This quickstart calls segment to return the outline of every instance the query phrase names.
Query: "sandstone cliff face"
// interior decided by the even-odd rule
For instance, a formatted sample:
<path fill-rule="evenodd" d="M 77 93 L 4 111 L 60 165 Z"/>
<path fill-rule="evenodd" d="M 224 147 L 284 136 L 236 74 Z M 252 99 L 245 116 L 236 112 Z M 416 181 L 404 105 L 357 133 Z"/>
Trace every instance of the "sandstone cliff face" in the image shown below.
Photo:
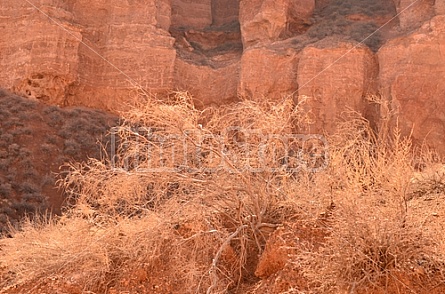
<path fill-rule="evenodd" d="M 25 3 L 18 1 L 11 1 L 10 5 L 2 5 L 0 12 L 0 25 L 2 38 L 0 40 L 0 65 L 3 69 L 0 73 L 0 86 L 6 88 L 13 89 L 22 95 L 61 105 L 65 99 L 69 85 L 73 84 L 77 78 L 79 59 L 78 51 L 82 37 L 81 28 L 72 24 L 73 14 L 62 7 L 57 8 L 49 6 L 42 6 L 42 12 L 58 20 L 59 26 L 49 21 L 47 17 Z"/>
<path fill-rule="evenodd" d="M 299 95 L 307 100 L 304 106 L 312 119 L 311 123 L 304 131 L 310 133 L 316 133 L 323 130 L 329 133 L 334 132 L 337 122 L 348 118 L 354 112 L 359 112 L 366 116 L 370 115 L 367 110 L 371 107 L 365 98 L 376 93 L 376 82 L 378 71 L 378 62 L 369 48 L 353 43 L 348 43 L 323 40 L 313 45 L 307 47 L 302 51 L 298 68 L 297 78 L 299 86 Z"/>
<path fill-rule="evenodd" d="M 389 100 L 390 109 L 399 117 L 399 121 L 392 121 L 392 125 L 398 123 L 402 130 L 404 135 L 408 135 L 412 132 L 413 138 L 419 143 L 426 143 L 443 148 L 445 129 L 445 84 L 443 80 L 445 76 L 445 16 L 438 16 L 424 24 L 422 28 L 407 36 L 389 41 L 378 53 L 380 68 L 380 93 Z"/>
<path fill-rule="evenodd" d="M 212 9 L 211 0 L 200 0 L 196 1 L 184 0 L 171 0 L 172 20 L 172 27 L 191 27 L 199 29 L 202 29 L 212 24 Z"/>
<path fill-rule="evenodd" d="M 177 51 L 177 57 L 175 62 L 174 89 L 189 92 L 194 96 L 196 105 L 201 108 L 210 105 L 219 105 L 237 100 L 237 87 L 239 78 L 241 54 L 242 54 L 241 34 L 238 21 L 239 5 L 239 0 L 213 1 L 195 1 L 186 5 L 180 10 L 176 9 L 181 14 L 185 15 L 179 25 L 173 22 L 170 32 L 176 41 L 174 47 Z M 206 17 L 198 23 L 196 18 L 190 21 L 188 19 L 191 14 L 187 11 L 199 4 L 200 9 Z M 176 0 L 172 1 L 172 14 L 175 10 Z"/>
<path fill-rule="evenodd" d="M 129 93 L 136 87 L 149 89 L 155 93 L 165 91 L 172 88 L 174 64 L 176 53 L 172 47 L 174 40 L 167 31 L 170 25 L 170 8 L 167 0 L 160 0 L 144 2 L 138 1 L 124 2 L 116 0 L 107 0 L 92 3 L 91 1 L 76 1 L 72 8 L 75 17 L 74 21 L 82 25 L 82 33 L 85 44 L 79 47 L 79 63 L 78 80 L 70 89 L 71 95 L 67 97 L 66 103 L 70 105 L 77 104 L 79 100 L 86 106 L 114 109 L 130 98 Z"/>
<path fill-rule="evenodd" d="M 435 11 L 436 15 L 440 15 L 445 14 L 445 0 L 436 0 L 435 3 Z"/>
<path fill-rule="evenodd" d="M 210 105 L 219 105 L 222 103 L 227 103 L 235 100 L 237 96 L 237 85 L 239 77 L 239 61 L 231 63 L 227 65 L 215 67 L 190 63 L 182 59 L 178 58 L 175 67 L 175 78 L 177 90 L 188 91 L 194 97 L 199 97 L 199 99 L 195 99 L 195 105 L 201 108 Z"/>
<path fill-rule="evenodd" d="M 240 20 L 244 46 L 247 47 L 256 43 L 267 42 L 271 42 L 291 36 L 297 33 L 302 33 L 309 23 L 309 19 L 313 14 L 315 6 L 315 0 L 309 0 L 295 1 L 285 0 L 245 0 L 240 2 Z"/>
<path fill-rule="evenodd" d="M 241 62 L 241 72 L 239 82 L 238 92 L 241 96 L 256 100 L 268 99 L 277 101 L 288 96 L 297 97 L 297 91 L 298 87 L 296 70 L 298 66 L 299 54 L 298 50 L 282 45 L 269 48 L 265 47 L 249 48 L 244 51 Z"/>
<path fill-rule="evenodd" d="M 433 113 L 433 109 L 443 106 L 444 95 L 440 80 L 434 77 L 443 75 L 444 65 L 442 27 L 445 21 L 442 17 L 432 17 L 445 13 L 445 0 L 392 0 L 316 0 L 293 1 L 289 0 L 159 0 L 137 1 L 102 0 L 93 2 L 85 0 L 73 1 L 44 0 L 36 1 L 34 7 L 25 2 L 5 0 L 0 3 L 0 48 L 1 60 L 0 87 L 11 89 L 22 95 L 59 105 L 84 105 L 117 111 L 133 99 L 137 89 L 155 94 L 178 90 L 190 91 L 199 107 L 235 101 L 240 98 L 278 100 L 291 94 L 297 103 L 298 97 L 308 99 L 307 110 L 314 114 L 315 122 L 307 132 L 333 131 L 338 117 L 347 109 L 362 113 L 377 126 L 378 113 L 367 108 L 366 95 L 379 94 L 391 102 L 389 111 L 400 113 L 400 123 L 406 131 L 414 126 L 415 139 L 421 141 L 424 134 L 437 145 L 442 139 L 441 134 L 445 119 L 439 110 Z M 428 107 L 421 107 L 425 101 L 431 102 Z"/>
<path fill-rule="evenodd" d="M 420 0 L 416 1 L 408 0 L 394 0 L 397 10 L 399 14 L 400 26 L 403 28 L 415 28 L 420 26 L 425 21 L 431 18 L 434 14 L 434 4 L 435 0 Z"/>
<path fill-rule="evenodd" d="M 174 40 L 167 31 L 170 26 L 170 9 L 168 1 L 160 0 L 146 2 L 125 2 L 113 0 L 91 2 L 81 0 L 76 2 L 48 1 L 35 2 L 36 6 L 40 11 L 25 2 L 15 1 L 4 1 L 1 5 L 0 16 L 2 39 L 0 44 L 1 66 L 6 69 L 0 75 L 0 86 L 11 89 L 20 94 L 59 105 L 82 105 L 110 109 L 116 108 L 128 98 L 128 94 L 136 87 L 142 87 L 155 92 L 172 89 L 174 63 L 176 55 L 173 45 Z"/>
<path fill-rule="evenodd" d="M 212 1 L 212 25 L 217 26 L 225 25 L 229 23 L 238 22 L 239 14 L 239 0 L 220 0 L 218 1 Z"/>

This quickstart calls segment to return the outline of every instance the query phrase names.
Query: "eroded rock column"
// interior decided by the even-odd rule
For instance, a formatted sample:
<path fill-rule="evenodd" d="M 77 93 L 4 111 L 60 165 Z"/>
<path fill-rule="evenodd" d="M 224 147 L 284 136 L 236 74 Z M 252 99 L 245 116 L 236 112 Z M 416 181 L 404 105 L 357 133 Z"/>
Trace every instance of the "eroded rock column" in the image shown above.
<path fill-rule="evenodd" d="M 337 122 L 348 119 L 354 112 L 368 116 L 376 117 L 366 99 L 368 95 L 376 94 L 376 80 L 378 72 L 378 65 L 375 56 L 371 50 L 364 46 L 359 46 L 355 43 L 343 42 L 335 42 L 335 40 L 323 40 L 302 50 L 300 58 L 297 77 L 299 88 L 299 99 L 305 99 L 305 108 L 311 118 L 311 123 L 302 131 L 310 133 L 333 133 L 336 129 Z"/>
<path fill-rule="evenodd" d="M 255 100 L 260 100 L 279 101 L 286 97 L 293 97 L 297 96 L 297 90 L 298 86 L 297 79 L 297 72 L 299 57 L 299 53 L 297 50 L 283 46 L 273 48 L 261 47 L 255 48 L 251 48 L 244 51 L 241 61 L 241 71 L 238 92 L 241 96 Z"/>
<path fill-rule="evenodd" d="M 312 15 L 315 8 L 315 0 L 302 0 L 298 1 L 284 0 L 244 0 L 240 2 L 240 21 L 243 44 L 245 48 L 260 43 L 269 43 L 280 39 L 284 39 L 295 34 L 303 32 L 307 23 Z"/>
<path fill-rule="evenodd" d="M 436 148 L 445 154 L 444 136 L 445 132 L 445 16 L 437 16 L 427 23 L 421 28 L 410 35 L 389 41 L 379 50 L 378 55 L 380 69 L 379 80 L 380 92 L 387 100 L 393 113 L 391 125 L 393 128 L 398 124 L 403 134 L 407 136 L 411 134 L 414 141 L 420 144 L 425 143 Z"/>

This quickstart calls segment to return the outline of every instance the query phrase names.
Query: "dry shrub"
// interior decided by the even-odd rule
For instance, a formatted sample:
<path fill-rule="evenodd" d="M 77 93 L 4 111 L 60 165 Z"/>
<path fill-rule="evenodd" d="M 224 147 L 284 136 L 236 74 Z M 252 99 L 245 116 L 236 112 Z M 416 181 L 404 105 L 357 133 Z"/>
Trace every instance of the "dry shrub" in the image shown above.
<path fill-rule="evenodd" d="M 386 291 L 385 282 L 401 273 L 411 275 L 422 269 L 424 285 L 437 285 L 443 276 L 444 244 L 438 233 L 443 227 L 425 219 L 430 211 L 426 205 L 420 212 L 412 194 L 413 174 L 416 160 L 409 141 L 396 132 L 385 140 L 374 134 L 366 120 L 353 113 L 346 115 L 348 122 L 339 123 L 337 134 L 327 137 L 329 145 L 318 137 L 287 137 L 306 120 L 299 107 L 288 98 L 276 105 L 246 101 L 216 109 L 196 110 L 187 93 L 176 93 L 168 102 L 146 97 L 138 105 L 122 115 L 122 124 L 112 130 L 112 154 L 100 161 L 92 159 L 85 163 L 71 163 L 60 184 L 70 196 L 70 205 L 60 219 L 40 224 L 29 224 L 11 238 L 0 240 L 0 271 L 4 277 L 0 286 L 32 283 L 38 287 L 41 277 L 68 276 L 86 291 L 103 292 L 111 289 L 128 290 L 132 285 L 126 282 L 132 274 L 141 270 L 151 274 L 143 282 L 163 293 L 236 293 L 241 285 L 259 281 L 254 275 L 258 260 L 271 233 L 286 221 L 312 229 L 316 224 L 325 240 L 316 244 L 303 240 L 291 251 L 297 253 L 288 261 L 304 274 L 309 288 L 301 291 L 317 293 L 361 292 L 371 289 Z M 416 291 L 413 285 L 400 283 L 404 293 Z M 442 206 L 436 206 L 438 213 L 445 213 Z M 151 284 L 156 278 L 164 284 Z"/>
<path fill-rule="evenodd" d="M 7 252 L 2 252 L 2 263 L 9 271 L 9 275 L 4 278 L 1 285 L 3 289 L 34 280 L 43 282 L 43 278 L 75 277 L 76 281 L 83 284 L 87 288 L 94 288 L 101 285 L 105 282 L 105 276 L 112 265 L 109 249 L 116 240 L 116 236 L 111 229 L 99 230 L 86 220 L 78 218 L 65 223 L 49 220 L 28 222 L 23 227 L 22 232 L 13 232 L 13 238 L 2 240 L 2 250 Z M 37 281 L 35 287 L 40 286 Z"/>
<path fill-rule="evenodd" d="M 335 209 L 329 219 L 329 236 L 320 250 L 308 249 L 293 261 L 299 266 L 310 283 L 310 290 L 314 293 L 368 293 L 373 290 L 377 293 L 393 293 L 394 289 L 406 293 L 419 293 L 419 289 L 432 289 L 443 283 L 445 260 L 445 252 L 440 249 L 441 238 L 430 222 L 425 222 L 425 215 L 432 214 L 433 208 L 423 206 L 423 215 L 418 214 L 417 205 L 412 205 L 409 193 L 411 189 L 415 158 L 409 138 L 402 138 L 397 130 L 385 141 L 378 140 L 370 129 L 367 121 L 359 117 L 339 125 L 337 135 L 330 137 L 330 166 L 324 173 L 316 174 L 315 177 L 329 177 L 333 187 Z M 445 213 L 443 205 L 441 213 Z"/>
<path fill-rule="evenodd" d="M 75 276 L 75 280 L 86 290 L 101 292 L 112 287 L 118 288 L 127 274 L 141 268 L 154 275 L 167 276 L 170 289 L 184 293 L 222 293 L 237 287 L 241 282 L 254 279 L 254 271 L 268 235 L 284 221 L 303 214 L 316 215 L 322 211 L 326 201 L 321 197 L 313 201 L 295 184 L 299 181 L 310 187 L 308 172 L 297 173 L 295 167 L 291 172 L 287 164 L 288 144 L 279 136 L 291 134 L 298 114 L 290 98 L 277 105 L 247 101 L 232 105 L 200 112 L 192 106 L 190 97 L 185 93 L 178 93 L 167 102 L 147 97 L 138 105 L 122 115 L 122 124 L 112 130 L 114 153 L 102 160 L 91 159 L 85 163 L 72 163 L 68 165 L 68 171 L 59 182 L 71 198 L 62 219 L 43 225 L 29 225 L 20 232 L 15 232 L 12 239 L 2 240 L 1 265 L 16 276 L 7 282 L 11 285 L 33 281 L 38 286 L 38 278 L 58 275 Z M 293 158 L 301 146 L 300 142 L 294 142 Z M 14 253 L 6 257 L 11 249 Z"/>
<path fill-rule="evenodd" d="M 415 165 L 416 169 L 411 180 L 411 185 L 409 193 L 409 198 L 420 197 L 424 198 L 433 197 L 436 195 L 441 195 L 445 194 L 445 167 L 439 155 L 430 149 L 420 151 L 421 156 L 417 161 Z"/>

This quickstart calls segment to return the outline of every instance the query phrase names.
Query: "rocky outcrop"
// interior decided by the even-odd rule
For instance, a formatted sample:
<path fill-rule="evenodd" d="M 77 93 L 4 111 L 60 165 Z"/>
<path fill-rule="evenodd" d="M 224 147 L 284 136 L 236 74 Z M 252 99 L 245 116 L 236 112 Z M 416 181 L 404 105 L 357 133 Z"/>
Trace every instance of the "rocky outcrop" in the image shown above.
<path fill-rule="evenodd" d="M 297 50 L 284 46 L 277 47 L 268 47 L 250 48 L 244 51 L 241 62 L 241 69 L 238 92 L 240 96 L 256 100 L 278 100 L 288 96 L 296 96 L 298 87 L 297 80 L 297 70 L 299 58 L 299 53 Z"/>
<path fill-rule="evenodd" d="M 177 89 L 181 91 L 188 91 L 195 99 L 195 104 L 200 108 L 210 105 L 219 105 L 237 100 L 237 87 L 239 76 L 240 61 L 238 56 L 238 61 L 216 66 L 202 65 L 191 63 L 179 58 L 177 59 L 175 69 L 175 80 Z"/>
<path fill-rule="evenodd" d="M 221 26 L 227 24 L 233 23 L 237 23 L 239 18 L 239 6 L 240 0 L 216 0 L 218 1 L 213 0 L 211 10 L 212 8 L 212 26 Z"/>
<path fill-rule="evenodd" d="M 445 85 L 443 81 L 445 70 L 445 16 L 437 16 L 418 30 L 410 35 L 389 41 L 378 53 L 380 68 L 379 82 L 381 95 L 388 99 L 390 108 L 394 115 L 393 125 L 398 124 L 404 135 L 412 135 L 413 139 L 419 143 L 427 143 L 440 149 L 445 153 L 444 141 L 445 127 Z"/>
<path fill-rule="evenodd" d="M 174 74 L 174 90 L 189 91 L 194 98 L 195 104 L 200 108 L 210 105 L 219 105 L 237 100 L 237 88 L 239 77 L 241 56 L 242 52 L 241 35 L 238 22 L 239 0 L 222 0 L 217 1 L 199 1 L 202 10 L 204 6 L 210 11 L 210 17 L 197 25 L 195 20 L 189 21 L 185 18 L 180 27 L 173 23 L 169 33 L 176 39 L 174 46 L 177 51 Z M 189 9 L 193 9 L 193 5 L 199 4 L 188 4 Z M 171 11 L 174 13 L 174 6 Z"/>
<path fill-rule="evenodd" d="M 245 0 L 240 2 L 240 22 L 244 47 L 246 48 L 257 43 L 269 43 L 280 39 L 284 39 L 293 35 L 304 32 L 309 23 L 309 19 L 312 15 L 315 7 L 315 0 L 309 0 L 295 1 L 285 0 Z"/>
<path fill-rule="evenodd" d="M 338 42 L 332 39 L 321 41 L 304 49 L 300 56 L 297 76 L 299 97 L 306 100 L 304 106 L 312 121 L 303 132 L 313 133 L 327 132 L 331 133 L 335 131 L 336 122 L 340 119 L 346 119 L 351 112 L 361 113 L 367 116 L 372 114 L 365 97 L 376 93 L 376 80 L 378 73 L 378 66 L 376 58 L 369 48 L 352 43 Z"/>
<path fill-rule="evenodd" d="M 441 15 L 445 14 L 445 0 L 436 0 L 435 3 L 435 11 L 436 15 Z"/>
<path fill-rule="evenodd" d="M 40 12 L 29 6 L 18 1 L 11 1 L 10 5 L 1 5 L 0 16 L 0 29 L 2 36 L 0 40 L 0 68 L 0 87 L 11 89 L 24 96 L 45 101 L 52 104 L 63 105 L 69 88 L 77 79 L 79 60 L 78 50 L 82 39 L 81 28 L 72 24 L 73 14 L 62 7 L 56 8 L 48 6 L 42 7 L 42 12 L 58 20 L 58 25 L 51 21 Z"/>
<path fill-rule="evenodd" d="M 65 3 L 58 1 L 45 1 L 46 5 L 38 2 L 34 8 L 27 2 L 5 1 L 0 4 L 0 28 L 3 37 L 0 42 L 0 54 L 7 57 L 1 59 L 0 64 L 4 70 L 0 74 L 0 87 L 12 89 L 16 92 L 26 96 L 59 105 L 81 105 L 107 109 L 121 108 L 122 103 L 131 100 L 130 94 L 137 87 L 155 93 L 170 90 L 173 86 L 173 72 L 176 53 L 173 47 L 174 40 L 167 31 L 170 26 L 170 7 L 167 0 L 153 0 L 146 3 L 139 2 L 131 3 L 114 0 L 95 2 L 82 0 L 71 3 Z"/>
<path fill-rule="evenodd" d="M 212 0 L 200 0 L 196 1 L 184 0 L 171 0 L 172 22 L 172 27 L 181 27 L 198 29 L 202 29 L 212 24 Z"/>
<path fill-rule="evenodd" d="M 415 28 L 421 26 L 423 22 L 431 18 L 434 14 L 434 4 L 435 0 L 416 0 L 418 1 L 410 0 L 393 0 L 396 6 L 400 23 L 401 28 Z"/>
<path fill-rule="evenodd" d="M 0 67 L 0 87 L 11 89 L 21 95 L 58 105 L 81 105 L 110 110 L 119 110 L 137 96 L 138 90 L 149 94 L 162 94 L 175 90 L 190 91 L 199 107 L 230 102 L 242 97 L 258 100 L 265 99 L 276 101 L 292 94 L 295 101 L 305 99 L 305 109 L 313 118 L 313 123 L 305 132 L 331 132 L 335 130 L 336 120 L 349 110 L 361 113 L 374 124 L 378 125 L 378 114 L 366 102 L 365 96 L 379 94 L 390 102 L 392 111 L 400 114 L 399 122 L 405 132 L 414 127 L 413 137 L 420 142 L 426 133 L 434 144 L 439 144 L 445 118 L 441 111 L 432 111 L 443 106 L 443 89 L 438 78 L 444 72 L 443 19 L 439 16 L 431 20 L 433 15 L 445 14 L 445 0 L 366 0 L 362 1 L 344 0 L 197 0 L 158 0 L 136 1 L 105 0 L 97 1 L 82 0 L 74 1 L 43 0 L 35 1 L 35 8 L 28 2 L 5 0 L 0 3 Z M 380 71 L 375 57 L 374 52 L 378 52 Z M 424 101 L 430 102 L 430 106 L 422 107 Z M 426 23 L 420 30 L 411 32 Z M 377 75 L 380 87 L 376 86 Z"/>
<path fill-rule="evenodd" d="M 80 0 L 73 5 L 74 21 L 82 25 L 84 40 L 87 46 L 79 46 L 79 79 L 71 90 L 72 94 L 68 98 L 67 104 L 77 104 L 80 100 L 83 105 L 105 109 L 119 109 L 123 103 L 131 101 L 135 88 L 145 89 L 153 94 L 169 90 L 173 85 L 173 72 L 176 53 L 173 47 L 174 40 L 167 31 L 170 26 L 170 11 L 169 0 L 155 0 L 140 2 L 124 2 L 116 0 L 110 0 L 91 3 L 90 1 Z"/>

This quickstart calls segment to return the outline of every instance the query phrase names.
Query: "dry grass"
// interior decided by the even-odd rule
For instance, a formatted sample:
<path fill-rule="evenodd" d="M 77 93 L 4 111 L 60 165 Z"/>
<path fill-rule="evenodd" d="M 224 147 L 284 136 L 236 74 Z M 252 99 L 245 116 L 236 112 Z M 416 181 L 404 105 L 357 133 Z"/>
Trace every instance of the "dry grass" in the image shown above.
<path fill-rule="evenodd" d="M 364 293 L 363 289 L 385 289 L 385 282 L 402 272 L 410 274 L 423 269 L 422 286 L 427 287 L 443 283 L 444 242 L 437 233 L 443 225 L 424 220 L 431 212 L 426 205 L 420 211 L 414 201 L 421 199 L 417 190 L 430 188 L 413 182 L 414 168 L 417 161 L 409 141 L 395 132 L 386 142 L 376 138 L 366 121 L 359 117 L 339 125 L 337 134 L 328 137 L 329 153 L 312 138 L 308 144 L 293 138 L 287 146 L 281 138 L 293 132 L 304 116 L 288 99 L 277 105 L 261 104 L 249 101 L 216 109 L 196 110 L 185 93 L 178 93 L 166 103 L 147 97 L 139 105 L 123 115 L 122 124 L 113 130 L 116 151 L 111 158 L 70 164 L 68 174 L 59 181 L 71 198 L 71 204 L 60 219 L 29 223 L 20 231 L 13 232 L 13 238 L 0 240 L 1 287 L 31 283 L 37 287 L 43 277 L 68 277 L 85 291 L 100 293 L 113 289 L 128 289 L 133 284 L 126 282 L 134 272 L 143 271 L 149 273 L 148 285 L 157 279 L 158 293 L 235 293 L 240 286 L 257 282 L 254 271 L 270 233 L 286 222 L 300 223 L 308 226 L 321 222 L 327 236 L 326 241 L 311 247 L 303 240 L 288 262 L 303 272 L 309 288 L 303 291 L 318 293 Z M 404 293 L 415 292 L 415 286 L 403 282 Z M 445 211 L 439 201 L 433 212 L 441 214 Z M 436 180 L 434 187 L 438 199 L 442 191 Z M 323 168 L 323 161 L 329 159 L 329 166 Z M 423 165 L 433 165 L 423 157 Z"/>
<path fill-rule="evenodd" d="M 331 165 L 327 171 L 336 186 L 333 190 L 335 207 L 329 220 L 329 237 L 319 251 L 308 250 L 296 257 L 295 263 L 299 265 L 311 284 L 311 293 L 368 293 L 372 291 L 378 293 L 416 293 L 444 285 L 445 253 L 438 244 L 442 243 L 439 227 L 443 229 L 443 222 L 438 226 L 436 222 L 426 222 L 426 216 L 438 213 L 439 208 L 441 215 L 445 213 L 445 206 L 431 207 L 425 205 L 419 210 L 418 204 L 412 205 L 412 190 L 418 191 L 420 186 L 432 193 L 438 188 L 437 179 L 419 182 L 413 181 L 415 163 L 420 158 L 415 154 L 408 138 L 402 138 L 396 130 L 387 141 L 376 140 L 365 121 L 359 119 L 347 123 L 341 127 L 337 136 L 333 136 L 330 147 Z M 434 163 L 423 158 L 423 164 L 433 167 Z M 414 282 L 421 280 L 420 287 Z M 443 198 L 444 191 L 440 189 Z"/>

